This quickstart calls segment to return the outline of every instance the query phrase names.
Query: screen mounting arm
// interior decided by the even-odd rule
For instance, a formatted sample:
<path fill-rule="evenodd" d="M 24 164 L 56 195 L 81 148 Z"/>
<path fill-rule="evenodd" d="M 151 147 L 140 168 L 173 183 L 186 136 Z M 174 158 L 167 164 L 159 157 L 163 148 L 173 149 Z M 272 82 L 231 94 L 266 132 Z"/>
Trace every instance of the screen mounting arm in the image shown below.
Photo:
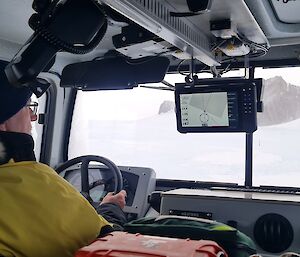
<path fill-rule="evenodd" d="M 251 188 L 253 185 L 253 132 L 247 132 L 246 135 L 246 147 L 245 166 L 245 186 L 249 188 Z M 247 75 L 248 79 L 254 79 L 254 75 L 255 69 L 254 67 L 248 67 L 247 70 Z"/>
<path fill-rule="evenodd" d="M 251 133 L 246 133 L 246 150 L 245 169 L 245 185 L 247 188 L 251 188 L 252 186 L 252 182 L 253 172 L 252 168 L 253 164 L 253 132 L 249 132 Z"/>

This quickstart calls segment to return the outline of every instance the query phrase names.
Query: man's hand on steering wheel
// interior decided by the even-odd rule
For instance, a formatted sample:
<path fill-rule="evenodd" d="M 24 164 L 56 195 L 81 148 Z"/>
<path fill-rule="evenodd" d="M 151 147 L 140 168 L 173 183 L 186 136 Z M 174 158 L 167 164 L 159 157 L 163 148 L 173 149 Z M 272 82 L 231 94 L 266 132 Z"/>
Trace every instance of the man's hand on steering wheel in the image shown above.
<path fill-rule="evenodd" d="M 126 202 L 125 198 L 126 199 L 127 194 L 125 190 L 121 190 L 119 193 L 115 194 L 113 192 L 109 192 L 103 199 L 100 205 L 107 203 L 113 203 L 117 205 L 122 209 L 125 207 Z"/>
<path fill-rule="evenodd" d="M 63 172 L 72 166 L 76 164 L 81 164 L 80 168 L 81 176 L 81 192 L 84 197 L 96 208 L 100 203 L 93 201 L 90 195 L 90 189 L 98 184 L 94 182 L 91 185 L 89 182 L 89 162 L 97 162 L 103 164 L 108 167 L 108 168 L 113 174 L 114 184 L 114 188 L 113 188 L 115 195 L 110 202 L 114 201 L 119 198 L 118 193 L 122 190 L 123 186 L 123 182 L 122 175 L 118 167 L 110 160 L 106 158 L 101 156 L 90 155 L 80 156 L 67 161 L 56 168 L 57 173 L 59 174 Z M 124 200 L 119 201 L 124 208 L 125 202 L 126 191 L 125 193 Z M 102 182 L 102 180 L 98 182 Z M 118 204 L 118 202 L 115 203 Z M 107 204 L 107 200 L 106 201 Z"/>

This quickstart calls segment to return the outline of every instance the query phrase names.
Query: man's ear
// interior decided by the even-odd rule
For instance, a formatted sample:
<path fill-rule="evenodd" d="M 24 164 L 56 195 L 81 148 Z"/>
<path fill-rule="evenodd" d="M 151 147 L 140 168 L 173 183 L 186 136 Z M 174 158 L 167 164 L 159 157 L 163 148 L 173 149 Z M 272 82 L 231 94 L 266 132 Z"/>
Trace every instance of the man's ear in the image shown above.
<path fill-rule="evenodd" d="M 31 120 L 31 122 L 33 122 L 37 121 L 38 117 L 39 116 L 35 115 L 31 114 L 30 116 Z"/>
<path fill-rule="evenodd" d="M 6 127 L 5 122 L 1 124 L 0 125 L 0 131 L 6 131 Z"/>
<path fill-rule="evenodd" d="M 0 143 L 0 163 L 4 160 L 6 159 L 6 155 L 7 155 L 4 144 L 1 142 Z"/>

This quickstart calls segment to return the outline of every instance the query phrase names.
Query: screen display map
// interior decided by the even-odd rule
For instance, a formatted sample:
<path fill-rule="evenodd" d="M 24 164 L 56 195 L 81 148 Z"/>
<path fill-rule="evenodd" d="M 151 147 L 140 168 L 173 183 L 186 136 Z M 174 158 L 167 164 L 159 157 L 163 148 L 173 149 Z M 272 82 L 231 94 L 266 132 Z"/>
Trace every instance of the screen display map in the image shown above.
<path fill-rule="evenodd" d="M 227 92 L 213 92 L 209 93 L 204 93 L 184 94 L 180 94 L 181 117 L 182 127 L 220 127 L 229 126 L 228 100 Z"/>
<path fill-rule="evenodd" d="M 261 96 L 263 85 L 262 79 L 228 78 L 219 78 L 215 79 L 198 79 L 194 81 L 194 84 L 180 83 L 175 84 L 175 100 L 177 124 L 177 130 L 181 133 L 191 133 L 230 132 L 242 132 L 253 133 L 257 128 L 257 120 L 258 102 L 262 107 Z"/>

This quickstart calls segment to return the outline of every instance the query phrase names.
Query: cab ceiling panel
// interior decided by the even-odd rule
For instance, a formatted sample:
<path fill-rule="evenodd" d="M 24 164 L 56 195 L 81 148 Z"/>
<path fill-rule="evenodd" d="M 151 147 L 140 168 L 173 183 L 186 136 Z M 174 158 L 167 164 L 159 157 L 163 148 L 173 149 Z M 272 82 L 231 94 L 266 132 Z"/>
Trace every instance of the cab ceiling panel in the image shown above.
<path fill-rule="evenodd" d="M 266 35 L 269 40 L 271 46 L 297 45 L 300 44 L 300 20 L 299 15 L 300 1 L 298 0 L 289 1 L 283 0 L 245 0 L 245 1 Z"/>
<path fill-rule="evenodd" d="M 297 0 L 292 1 L 288 1 L 284 0 L 280 1 L 276 0 L 268 0 L 271 1 L 271 5 L 273 6 L 275 12 L 278 19 L 279 20 L 284 23 L 293 24 L 300 24 L 299 9 L 300 11 L 300 1 L 295 1 Z"/>
<path fill-rule="evenodd" d="M 154 0 L 102 0 L 102 2 L 108 5 L 125 16 L 177 47 L 183 51 L 193 56 L 200 61 L 210 66 L 219 65 L 211 52 L 211 47 L 216 40 L 210 31 L 210 21 L 230 19 L 240 34 L 257 43 L 261 43 L 268 44 L 268 41 L 243 0 L 213 0 L 210 12 L 202 13 L 192 17 L 175 17 L 170 15 L 171 12 L 179 13 L 188 11 L 186 0 L 170 0 L 166 1 Z"/>
<path fill-rule="evenodd" d="M 0 59 L 5 60 L 10 60 L 21 46 L 29 37 L 33 32 L 30 28 L 28 24 L 28 20 L 33 12 L 32 7 L 31 9 L 32 1 L 30 0 L 0 0 Z"/>
<path fill-rule="evenodd" d="M 28 24 L 28 20 L 33 13 L 32 4 L 32 0 L 0 0 L 0 39 L 7 41 L 13 42 L 19 44 L 23 44 L 33 32 Z"/>

